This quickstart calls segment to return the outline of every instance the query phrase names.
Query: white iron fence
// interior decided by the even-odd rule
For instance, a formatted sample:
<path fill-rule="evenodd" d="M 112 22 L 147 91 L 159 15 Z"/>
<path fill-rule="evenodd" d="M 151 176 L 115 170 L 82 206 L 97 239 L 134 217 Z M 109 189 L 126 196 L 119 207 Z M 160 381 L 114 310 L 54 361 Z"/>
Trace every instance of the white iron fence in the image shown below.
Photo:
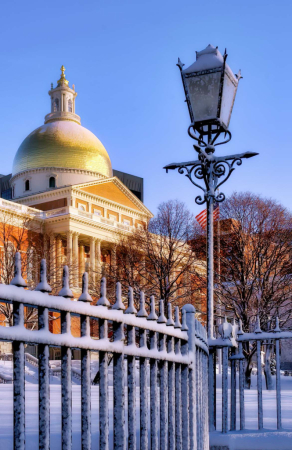
<path fill-rule="evenodd" d="M 280 340 L 285 339 L 292 339 L 292 332 L 286 331 L 281 331 L 277 317 L 274 329 L 268 332 L 261 331 L 259 320 L 258 318 L 254 333 L 244 333 L 240 322 L 239 329 L 226 321 L 219 328 L 220 339 L 209 340 L 209 427 L 210 431 L 219 431 L 226 433 L 236 431 L 236 429 L 245 430 L 245 357 L 243 353 L 244 345 L 249 342 L 249 349 L 253 346 L 255 351 L 254 356 L 256 365 L 257 393 L 257 426 L 258 430 L 262 430 L 264 426 L 263 393 L 263 376 L 262 347 L 266 345 L 273 346 L 275 350 L 276 398 L 276 412 L 277 430 L 282 430 L 281 389 L 280 350 Z M 217 398 L 218 390 L 216 392 L 216 353 L 219 348 L 222 352 L 222 409 L 221 414 L 222 422 L 222 426 L 220 430 L 216 425 L 216 404 L 220 403 Z M 228 388 L 228 380 L 230 376 L 230 392 Z M 239 413 L 239 421 L 237 421 L 237 410 Z M 266 412 L 270 415 L 270 410 Z M 252 429 L 248 431 L 252 434 Z"/>
<path fill-rule="evenodd" d="M 205 397 L 208 389 L 208 349 L 206 331 L 195 318 L 195 307 L 186 304 L 182 309 L 182 326 L 180 322 L 180 311 L 176 306 L 174 321 L 172 317 L 171 304 L 168 304 L 168 319 L 164 314 L 164 302 L 160 299 L 159 318 L 156 314 L 154 297 L 151 297 L 150 314 L 146 312 L 144 294 L 140 292 L 140 308 L 137 313 L 134 304 L 132 287 L 129 288 L 127 309 L 123 303 L 120 283 L 117 283 L 115 303 L 111 306 L 106 296 L 106 279 L 101 280 L 101 297 L 95 306 L 90 304 L 92 300 L 87 290 L 88 282 L 87 273 L 84 274 L 82 294 L 77 302 L 70 300 L 72 293 L 69 287 L 68 268 L 63 269 L 63 287 L 58 296 L 49 296 L 50 288 L 47 283 L 45 261 L 41 261 L 41 280 L 35 291 L 25 290 L 25 282 L 21 276 L 20 254 L 16 254 L 15 275 L 10 286 L 0 285 L 0 302 L 11 303 L 13 310 L 13 327 L 0 327 L 0 340 L 11 341 L 13 346 L 14 434 L 14 449 L 25 450 L 25 344 L 38 344 L 39 384 L 39 449 L 50 449 L 50 425 L 49 346 L 61 347 L 62 442 L 62 450 L 69 450 L 72 446 L 72 408 L 71 357 L 72 349 L 81 349 L 81 450 L 98 449 L 98 444 L 91 441 L 91 395 L 90 356 L 92 351 L 99 353 L 99 450 L 109 450 L 109 407 L 108 358 L 113 353 L 113 438 L 115 450 L 136 450 L 137 429 L 139 430 L 140 450 L 209 450 L 208 419 L 208 402 Z M 38 309 L 38 330 L 28 330 L 24 324 L 24 309 L 27 305 Z M 49 331 L 49 311 L 61 312 L 61 334 L 54 334 Z M 71 333 L 71 315 L 80 317 L 81 337 L 73 337 Z M 139 428 L 136 415 L 136 359 L 139 360 Z M 99 339 L 92 339 L 90 332 L 90 318 L 99 319 Z M 150 365 L 150 403 L 148 395 L 147 369 Z M 112 325 L 113 337 L 109 337 L 108 323 Z M 125 386 L 125 362 L 127 366 L 127 386 Z M 125 418 L 128 413 L 127 428 Z M 150 409 L 150 422 L 147 416 Z M 139 337 L 137 342 L 136 331 Z"/>

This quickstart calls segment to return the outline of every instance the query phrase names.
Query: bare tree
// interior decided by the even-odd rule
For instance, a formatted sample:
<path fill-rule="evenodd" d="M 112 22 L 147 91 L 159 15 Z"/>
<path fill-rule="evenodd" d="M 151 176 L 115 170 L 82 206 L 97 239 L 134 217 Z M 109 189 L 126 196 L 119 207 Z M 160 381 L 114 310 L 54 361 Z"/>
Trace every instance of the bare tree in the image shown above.
<path fill-rule="evenodd" d="M 169 301 L 178 304 L 183 304 L 188 301 L 200 306 L 201 295 L 200 290 L 202 285 L 201 280 L 205 275 L 205 267 L 197 260 L 196 256 L 189 243 L 193 236 L 194 220 L 192 215 L 187 209 L 184 203 L 175 200 L 159 204 L 157 216 L 151 220 L 147 226 L 138 228 L 135 232 L 128 236 L 121 237 L 116 244 L 116 255 L 104 266 L 104 273 L 107 277 L 109 287 L 113 296 L 114 282 L 120 281 L 125 294 L 129 285 L 133 287 L 136 301 L 138 300 L 140 288 L 144 291 L 148 300 L 150 295 L 155 295 L 157 299 L 164 299 L 166 305 Z"/>
<path fill-rule="evenodd" d="M 1 254 L 0 263 L 0 277 L 1 283 L 9 284 L 14 276 L 14 260 L 16 252 L 20 252 L 22 261 L 22 270 L 28 285 L 31 289 L 35 287 L 37 272 L 37 263 L 40 257 L 40 234 L 41 228 L 40 223 L 35 221 L 31 215 L 19 215 L 8 210 L 2 210 L 0 213 L 0 250 Z M 37 318 L 36 309 L 32 308 L 25 308 L 25 323 L 29 328 L 34 328 Z M 9 304 L 0 304 L 0 313 L 7 324 L 12 325 L 12 310 Z"/>
<path fill-rule="evenodd" d="M 247 332 L 254 331 L 257 316 L 259 316 L 261 326 L 263 330 L 268 330 L 278 315 L 282 327 L 287 326 L 291 318 L 292 306 L 291 297 L 292 291 L 290 258 L 292 230 L 292 220 L 290 212 L 283 206 L 274 200 L 266 199 L 246 191 L 245 193 L 233 193 L 225 202 L 220 205 L 220 223 L 221 227 L 220 240 L 220 254 L 218 259 L 217 237 L 215 234 L 215 277 L 217 282 L 215 287 L 216 299 L 220 299 L 222 315 L 226 314 L 242 321 L 243 330 Z M 244 353 L 246 357 L 246 384 L 250 385 L 251 366 L 252 358 L 255 352 L 255 346 L 247 343 L 244 347 Z M 201 243 L 200 249 L 202 255 L 205 251 L 205 245 L 204 236 L 202 235 L 195 240 L 198 249 L 198 243 Z M 271 381 L 268 360 L 265 373 L 268 387 Z M 267 359 L 271 354 L 271 349 L 267 346 Z M 220 265 L 220 274 L 217 272 Z M 213 231 L 217 232 L 217 226 Z"/>

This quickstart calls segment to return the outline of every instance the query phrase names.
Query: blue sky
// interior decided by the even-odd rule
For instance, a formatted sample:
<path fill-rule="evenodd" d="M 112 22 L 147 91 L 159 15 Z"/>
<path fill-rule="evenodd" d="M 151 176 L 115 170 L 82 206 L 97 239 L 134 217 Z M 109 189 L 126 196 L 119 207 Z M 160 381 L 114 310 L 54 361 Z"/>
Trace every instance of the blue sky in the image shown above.
<path fill-rule="evenodd" d="M 76 113 L 80 115 L 83 125 L 97 135 L 108 151 L 114 168 L 144 177 L 145 183 L 145 203 L 155 213 L 158 204 L 165 200 L 177 198 L 184 201 L 195 214 L 202 209 L 193 202 L 198 192 L 185 177 L 173 171 L 166 175 L 162 167 L 170 162 L 189 160 L 195 156 L 191 140 L 187 134 L 189 119 L 178 69 L 176 65 L 178 55 L 187 66 L 195 61 L 195 50 L 202 50 L 210 43 L 223 51 L 227 48 L 229 65 L 235 73 L 240 67 L 243 76 L 239 88 L 230 125 L 233 138 L 229 144 L 218 148 L 218 154 L 257 151 L 260 155 L 243 163 L 222 190 L 228 195 L 235 190 L 249 190 L 278 200 L 291 209 L 291 112 L 292 98 L 291 65 L 292 28 L 291 23 L 292 3 L 287 0 L 276 1 L 264 0 L 238 2 L 213 0 L 198 1 L 148 0 L 42 1 L 14 1 L 2 0 L 1 5 L 0 25 L 1 89 L 0 154 L 1 160 L 0 173 L 10 173 L 14 156 L 22 141 L 31 131 L 41 125 L 50 107 L 48 92 L 51 83 L 59 79 L 60 67 L 64 63 L 70 84 L 74 83 L 77 91 Z"/>

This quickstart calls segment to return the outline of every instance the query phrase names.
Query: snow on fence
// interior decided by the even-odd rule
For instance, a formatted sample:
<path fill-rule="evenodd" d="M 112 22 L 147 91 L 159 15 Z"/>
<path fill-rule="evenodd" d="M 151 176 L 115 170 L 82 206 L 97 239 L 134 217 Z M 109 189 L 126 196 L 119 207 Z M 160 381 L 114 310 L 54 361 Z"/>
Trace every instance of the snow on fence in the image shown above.
<path fill-rule="evenodd" d="M 245 430 L 245 402 L 244 398 L 245 386 L 245 368 L 243 350 L 244 343 L 250 342 L 256 345 L 255 355 L 257 370 L 257 390 L 258 430 L 262 430 L 264 417 L 263 408 L 262 364 L 261 355 L 261 346 L 267 343 L 274 344 L 275 349 L 276 369 L 276 401 L 277 423 L 277 430 L 282 430 L 281 397 L 280 356 L 280 339 L 292 339 L 292 332 L 285 331 L 281 331 L 278 318 L 276 318 L 276 325 L 274 329 L 268 332 L 263 332 L 260 327 L 259 317 L 257 323 L 254 333 L 244 333 L 240 322 L 239 327 L 233 326 L 226 321 L 218 327 L 221 338 L 208 341 L 210 350 L 209 357 L 209 427 L 210 431 L 216 431 L 216 349 L 222 349 L 222 427 L 221 431 L 225 433 L 236 430 L 237 419 L 236 415 L 237 407 L 237 378 L 236 373 L 238 368 L 238 389 L 239 393 L 238 397 L 239 407 L 239 430 Z M 228 374 L 229 370 L 228 361 L 230 361 L 230 403 L 228 400 Z M 230 411 L 228 414 L 228 404 L 230 404 Z M 228 428 L 228 415 L 230 419 Z"/>
<path fill-rule="evenodd" d="M 11 341 L 13 346 L 14 434 L 14 449 L 25 450 L 25 343 L 38 345 L 39 381 L 39 448 L 48 450 L 50 446 L 50 429 L 49 346 L 61 346 L 62 438 L 62 450 L 70 450 L 72 445 L 72 414 L 71 349 L 81 349 L 81 450 L 91 450 L 91 394 L 90 357 L 91 351 L 99 352 L 99 450 L 109 450 L 109 403 L 108 364 L 109 354 L 113 354 L 113 437 L 115 450 L 136 450 L 136 359 L 139 358 L 140 449 L 167 450 L 209 450 L 208 417 L 208 403 L 203 395 L 207 393 L 208 349 L 206 331 L 195 318 L 195 307 L 186 304 L 182 309 L 182 325 L 178 306 L 173 321 L 171 304 L 168 304 L 168 319 L 164 314 L 164 302 L 160 299 L 159 318 L 155 310 L 155 299 L 151 297 L 150 314 L 146 312 L 144 294 L 140 292 L 140 310 L 134 309 L 133 290 L 129 287 L 127 309 L 123 303 L 120 283 L 117 283 L 115 304 L 111 306 L 106 295 L 106 279 L 101 280 L 101 296 L 96 305 L 89 305 L 92 300 L 88 292 L 88 278 L 86 272 L 83 276 L 82 294 L 77 302 L 70 300 L 73 296 L 69 287 L 68 266 L 63 268 L 63 287 L 58 296 L 50 296 L 51 289 L 47 282 L 45 260 L 41 261 L 40 282 L 34 291 L 25 290 L 26 284 L 21 275 L 20 255 L 16 253 L 15 276 L 9 286 L 0 285 L 0 302 L 11 303 L 13 308 L 13 327 L 0 327 L 0 340 Z M 24 327 L 24 306 L 38 308 L 38 330 L 30 330 Z M 49 330 L 49 310 L 61 313 L 61 334 L 52 334 Z M 73 337 L 71 333 L 71 315 L 80 316 L 81 337 Z M 92 339 L 90 335 L 90 318 L 99 319 L 99 339 Z M 148 398 L 147 369 L 148 363 L 150 367 L 150 404 Z M 108 329 L 109 320 L 113 329 L 113 340 L 109 340 Z M 124 365 L 127 361 L 127 386 L 125 386 Z M 139 335 L 139 346 L 136 342 L 136 330 Z M 127 428 L 125 424 L 126 411 L 128 415 Z M 97 448 L 97 443 L 93 442 L 93 448 Z M 150 408 L 150 422 L 147 414 Z"/>

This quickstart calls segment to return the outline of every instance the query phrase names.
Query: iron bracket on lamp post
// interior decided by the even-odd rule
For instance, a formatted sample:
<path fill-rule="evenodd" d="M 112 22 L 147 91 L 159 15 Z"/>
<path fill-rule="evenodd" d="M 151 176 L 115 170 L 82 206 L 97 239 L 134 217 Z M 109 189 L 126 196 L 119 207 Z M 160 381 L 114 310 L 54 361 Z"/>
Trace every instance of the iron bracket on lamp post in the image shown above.
<path fill-rule="evenodd" d="M 169 164 L 164 167 L 165 171 L 178 169 L 179 174 L 184 174 L 194 185 L 204 192 L 195 198 L 195 202 L 199 205 L 207 203 L 207 329 L 209 338 L 213 339 L 214 315 L 214 300 L 213 296 L 214 286 L 214 269 L 213 271 L 214 259 L 213 226 L 213 208 L 214 202 L 220 203 L 225 200 L 225 195 L 221 192 L 216 195 L 216 190 L 224 184 L 229 178 L 231 174 L 235 169 L 235 166 L 240 166 L 243 160 L 258 155 L 258 153 L 252 152 L 247 152 L 239 154 L 224 156 L 214 156 L 215 146 L 210 144 L 205 144 L 205 148 L 194 146 L 198 154 L 198 160 L 186 162 Z M 199 184 L 201 179 L 203 184 Z"/>

